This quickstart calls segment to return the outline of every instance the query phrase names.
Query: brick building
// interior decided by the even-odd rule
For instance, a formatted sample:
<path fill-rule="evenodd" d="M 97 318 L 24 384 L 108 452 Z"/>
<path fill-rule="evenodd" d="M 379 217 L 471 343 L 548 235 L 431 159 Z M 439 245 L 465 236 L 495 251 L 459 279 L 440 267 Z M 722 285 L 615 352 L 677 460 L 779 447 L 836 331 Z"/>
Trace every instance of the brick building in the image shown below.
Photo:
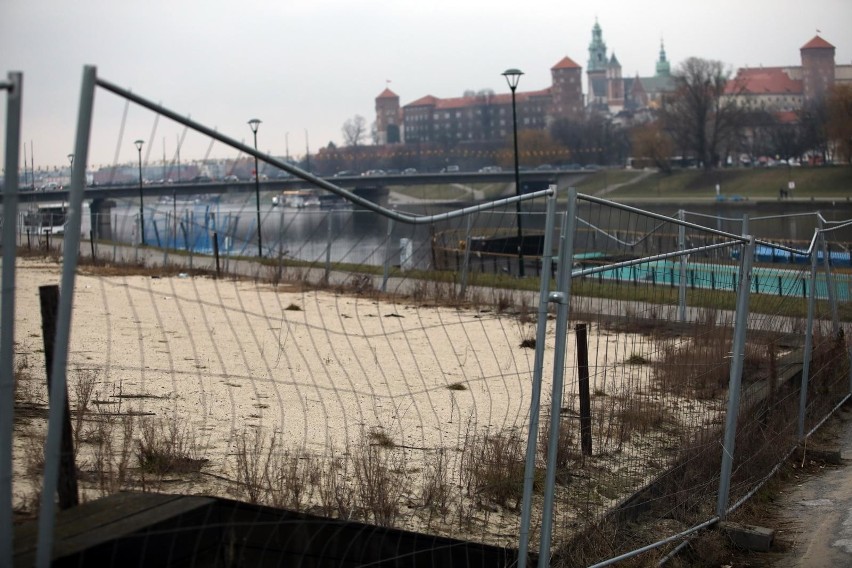
<path fill-rule="evenodd" d="M 835 47 L 824 39 L 817 35 L 800 48 L 800 66 L 742 68 L 738 70 L 728 89 L 729 96 L 735 96 L 741 105 L 751 109 L 765 110 L 776 113 L 787 113 L 799 110 L 807 103 L 821 99 L 836 84 L 852 84 L 852 65 L 835 65 Z"/>

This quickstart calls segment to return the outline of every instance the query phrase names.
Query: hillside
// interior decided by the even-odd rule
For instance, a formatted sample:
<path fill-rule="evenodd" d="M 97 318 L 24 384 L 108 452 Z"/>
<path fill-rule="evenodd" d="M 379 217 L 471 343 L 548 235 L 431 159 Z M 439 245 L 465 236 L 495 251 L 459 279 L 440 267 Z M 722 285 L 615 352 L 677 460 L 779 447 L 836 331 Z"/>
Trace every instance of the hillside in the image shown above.
<path fill-rule="evenodd" d="M 789 180 L 795 182 L 795 189 L 789 196 L 793 198 L 843 198 L 852 197 L 852 166 L 829 166 L 831 167 L 749 168 L 724 169 L 707 172 L 700 170 L 682 170 L 667 174 L 657 172 L 643 178 L 636 171 L 635 182 L 622 185 L 607 194 L 606 198 L 617 199 L 642 198 L 715 198 L 715 184 L 720 184 L 721 194 L 730 197 L 774 199 L 779 198 L 779 189 L 787 188 Z M 618 179 L 617 183 L 624 183 L 628 170 L 618 170 L 618 176 L 613 172 L 600 171 L 577 185 L 581 192 L 593 193 L 606 185 L 613 185 L 613 179 Z"/>

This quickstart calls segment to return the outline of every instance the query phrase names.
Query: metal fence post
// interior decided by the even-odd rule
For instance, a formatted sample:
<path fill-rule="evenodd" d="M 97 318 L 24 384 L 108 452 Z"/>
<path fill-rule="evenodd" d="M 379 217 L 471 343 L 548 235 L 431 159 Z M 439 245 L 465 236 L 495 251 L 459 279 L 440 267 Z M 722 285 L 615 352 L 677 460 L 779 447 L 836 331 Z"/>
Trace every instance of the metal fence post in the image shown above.
<path fill-rule="evenodd" d="M 725 518 L 729 500 L 729 495 L 739 407 L 742 372 L 745 355 L 745 345 L 747 329 L 752 266 L 755 244 L 754 237 L 749 237 L 748 243 L 743 245 L 740 263 L 739 285 L 736 308 L 734 335 L 732 345 L 729 382 L 729 389 L 725 431 L 716 514 L 721 519 Z"/>
<path fill-rule="evenodd" d="M 62 420 L 67 384 L 66 370 L 71 327 L 72 305 L 78 254 L 66 254 L 63 258 L 63 266 L 61 282 L 61 295 L 58 315 L 54 357 L 51 376 L 49 416 L 47 438 L 45 444 L 45 464 L 38 524 L 38 544 L 36 556 L 36 565 L 41 568 L 50 566 L 53 547 L 55 496 L 58 479 Z M 86 65 L 83 74 L 75 147 L 75 158 L 69 195 L 68 221 L 65 234 L 67 250 L 75 251 L 79 250 L 81 227 L 81 212 L 85 182 L 85 172 L 87 161 L 96 79 L 96 67 Z"/>
<path fill-rule="evenodd" d="M 472 215 L 468 215 L 466 221 L 466 233 L 464 254 L 462 267 L 460 297 L 464 299 L 466 292 L 468 275 L 470 258 L 471 236 L 473 219 Z M 548 198 L 548 207 L 550 207 L 550 198 Z"/>
<path fill-rule="evenodd" d="M 529 545 L 529 536 L 534 482 L 537 441 L 540 410 L 540 396 L 543 372 L 547 322 L 551 267 L 553 258 L 553 232 L 555 220 L 556 192 L 554 187 L 554 193 L 547 198 L 544 241 L 542 253 L 542 266 L 538 310 L 536 324 L 536 338 L 530 407 L 530 418 L 526 454 L 519 546 L 518 568 L 526 568 Z M 468 228 L 465 268 L 467 268 L 467 257 L 469 253 L 470 233 L 470 220 Z M 464 293 L 464 279 L 463 281 L 462 296 Z"/>
<path fill-rule="evenodd" d="M 563 219 L 558 263 L 557 290 L 549 297 L 558 304 L 555 334 L 555 346 L 551 403 L 550 430 L 549 434 L 542 518 L 539 558 L 539 568 L 547 568 L 550 564 L 550 548 L 552 536 L 552 527 L 558 443 L 560 426 L 560 414 L 564 377 L 569 312 L 571 293 L 571 273 L 573 261 L 574 234 L 576 229 L 577 193 L 575 188 L 569 188 L 568 195 L 567 212 Z"/>
<path fill-rule="evenodd" d="M 833 276 L 830 264 L 829 252 L 825 235 L 823 231 L 824 227 L 824 222 L 821 215 L 818 220 L 820 230 L 821 248 L 823 255 L 823 263 L 825 275 L 827 293 L 832 317 L 832 323 L 833 335 L 836 337 L 840 331 L 838 311 Z"/>
<path fill-rule="evenodd" d="M 811 252 L 811 262 L 810 279 L 807 308 L 807 316 L 805 341 L 803 357 L 803 363 L 800 393 L 797 436 L 799 441 L 802 441 L 804 437 L 805 418 L 807 402 L 807 395 L 809 379 L 809 369 L 812 355 L 813 341 L 813 329 L 815 306 L 816 290 L 817 252 L 816 245 Z"/>
<path fill-rule="evenodd" d="M 389 278 L 391 250 L 391 240 L 394 224 L 394 219 L 388 219 L 388 224 L 385 248 L 385 256 L 383 265 L 383 277 L 381 286 L 381 290 L 383 293 L 387 291 L 387 283 Z"/>
<path fill-rule="evenodd" d="M 23 78 L 23 73 L 10 71 L 6 88 L 5 174 L 3 189 L 3 225 L 2 234 L 3 242 L 2 289 L 0 313 L 0 566 L 13 566 L 12 461 L 14 398 L 14 352 L 16 225 L 13 221 L 18 218 L 19 157 Z"/>
<path fill-rule="evenodd" d="M 332 219 L 332 213 L 329 211 L 326 216 L 327 234 L 327 244 L 325 254 L 325 271 L 324 280 L 327 285 L 329 283 L 331 268 L 331 249 L 333 240 Z"/>
<path fill-rule="evenodd" d="M 685 255 L 679 256 L 679 282 L 678 305 L 678 318 L 681 323 L 686 322 L 686 304 L 687 260 Z M 685 230 L 685 225 L 678 225 L 678 251 L 684 251 L 686 247 Z M 678 211 L 678 219 L 685 222 L 686 212 L 682 209 Z"/>

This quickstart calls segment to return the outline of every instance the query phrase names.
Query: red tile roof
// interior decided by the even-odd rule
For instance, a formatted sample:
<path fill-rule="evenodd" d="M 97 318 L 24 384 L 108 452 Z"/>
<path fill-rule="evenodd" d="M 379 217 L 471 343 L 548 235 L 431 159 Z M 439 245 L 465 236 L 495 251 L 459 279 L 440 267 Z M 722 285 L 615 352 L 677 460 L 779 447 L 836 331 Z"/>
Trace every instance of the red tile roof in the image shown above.
<path fill-rule="evenodd" d="M 551 68 L 553 70 L 558 69 L 581 68 L 575 61 L 566 56 L 557 63 Z"/>
<path fill-rule="evenodd" d="M 440 99 L 431 95 L 430 94 L 405 105 L 405 107 L 426 106 L 433 106 L 437 109 L 447 110 L 450 109 L 459 109 L 477 106 L 484 103 L 484 97 L 460 97 Z M 516 92 L 516 103 L 525 103 L 528 99 L 536 97 L 547 97 L 551 96 L 551 89 L 550 87 L 538 91 L 522 92 Z M 488 98 L 488 102 L 493 105 L 507 105 L 511 104 L 511 93 L 492 94 Z"/>
<path fill-rule="evenodd" d="M 431 106 L 435 105 L 438 100 L 435 96 L 427 95 L 410 103 L 404 106 Z"/>
<path fill-rule="evenodd" d="M 836 47 L 817 35 L 799 49 L 833 49 Z"/>
<path fill-rule="evenodd" d="M 377 98 L 398 98 L 398 95 L 396 94 L 388 88 L 385 88 L 383 92 L 379 94 Z"/>
<path fill-rule="evenodd" d="M 802 80 L 792 80 L 783 67 L 766 67 L 764 68 L 743 68 L 739 69 L 735 78 L 727 83 L 726 93 L 733 94 L 740 92 L 747 95 L 774 94 L 802 94 L 803 90 Z"/>

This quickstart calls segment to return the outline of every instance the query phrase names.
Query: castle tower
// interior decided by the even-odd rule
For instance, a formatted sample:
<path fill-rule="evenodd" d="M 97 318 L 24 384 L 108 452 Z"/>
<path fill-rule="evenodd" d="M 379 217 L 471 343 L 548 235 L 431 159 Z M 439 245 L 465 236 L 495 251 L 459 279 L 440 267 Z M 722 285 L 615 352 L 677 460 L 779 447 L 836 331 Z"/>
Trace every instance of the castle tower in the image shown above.
<path fill-rule="evenodd" d="M 601 106 L 606 104 L 607 91 L 606 82 L 606 77 L 608 60 L 606 52 L 607 50 L 606 45 L 602 38 L 602 30 L 597 19 L 592 30 L 592 40 L 589 45 L 589 58 L 587 66 L 588 96 L 587 104 L 591 106 Z"/>
<path fill-rule="evenodd" d="M 606 68 L 607 88 L 607 103 L 612 112 L 617 112 L 623 108 L 624 104 L 624 82 L 622 78 L 622 68 L 614 52 Z"/>
<path fill-rule="evenodd" d="M 670 76 L 671 69 L 670 68 L 670 63 L 667 59 L 666 53 L 664 45 L 662 38 L 661 40 L 659 58 L 656 64 L 656 77 L 666 77 Z"/>
<path fill-rule="evenodd" d="M 568 57 L 564 58 L 551 68 L 552 84 L 551 90 L 552 98 L 552 105 L 550 111 L 550 116 L 555 119 L 576 117 L 582 114 L 583 106 L 582 81 L 582 67 Z"/>
<path fill-rule="evenodd" d="M 835 47 L 817 35 L 806 44 L 800 48 L 803 88 L 803 96 L 805 101 L 820 100 L 833 87 L 835 80 Z"/>
<path fill-rule="evenodd" d="M 379 145 L 402 143 L 401 128 L 401 114 L 399 98 L 395 93 L 387 88 L 375 98 L 377 141 Z"/>

